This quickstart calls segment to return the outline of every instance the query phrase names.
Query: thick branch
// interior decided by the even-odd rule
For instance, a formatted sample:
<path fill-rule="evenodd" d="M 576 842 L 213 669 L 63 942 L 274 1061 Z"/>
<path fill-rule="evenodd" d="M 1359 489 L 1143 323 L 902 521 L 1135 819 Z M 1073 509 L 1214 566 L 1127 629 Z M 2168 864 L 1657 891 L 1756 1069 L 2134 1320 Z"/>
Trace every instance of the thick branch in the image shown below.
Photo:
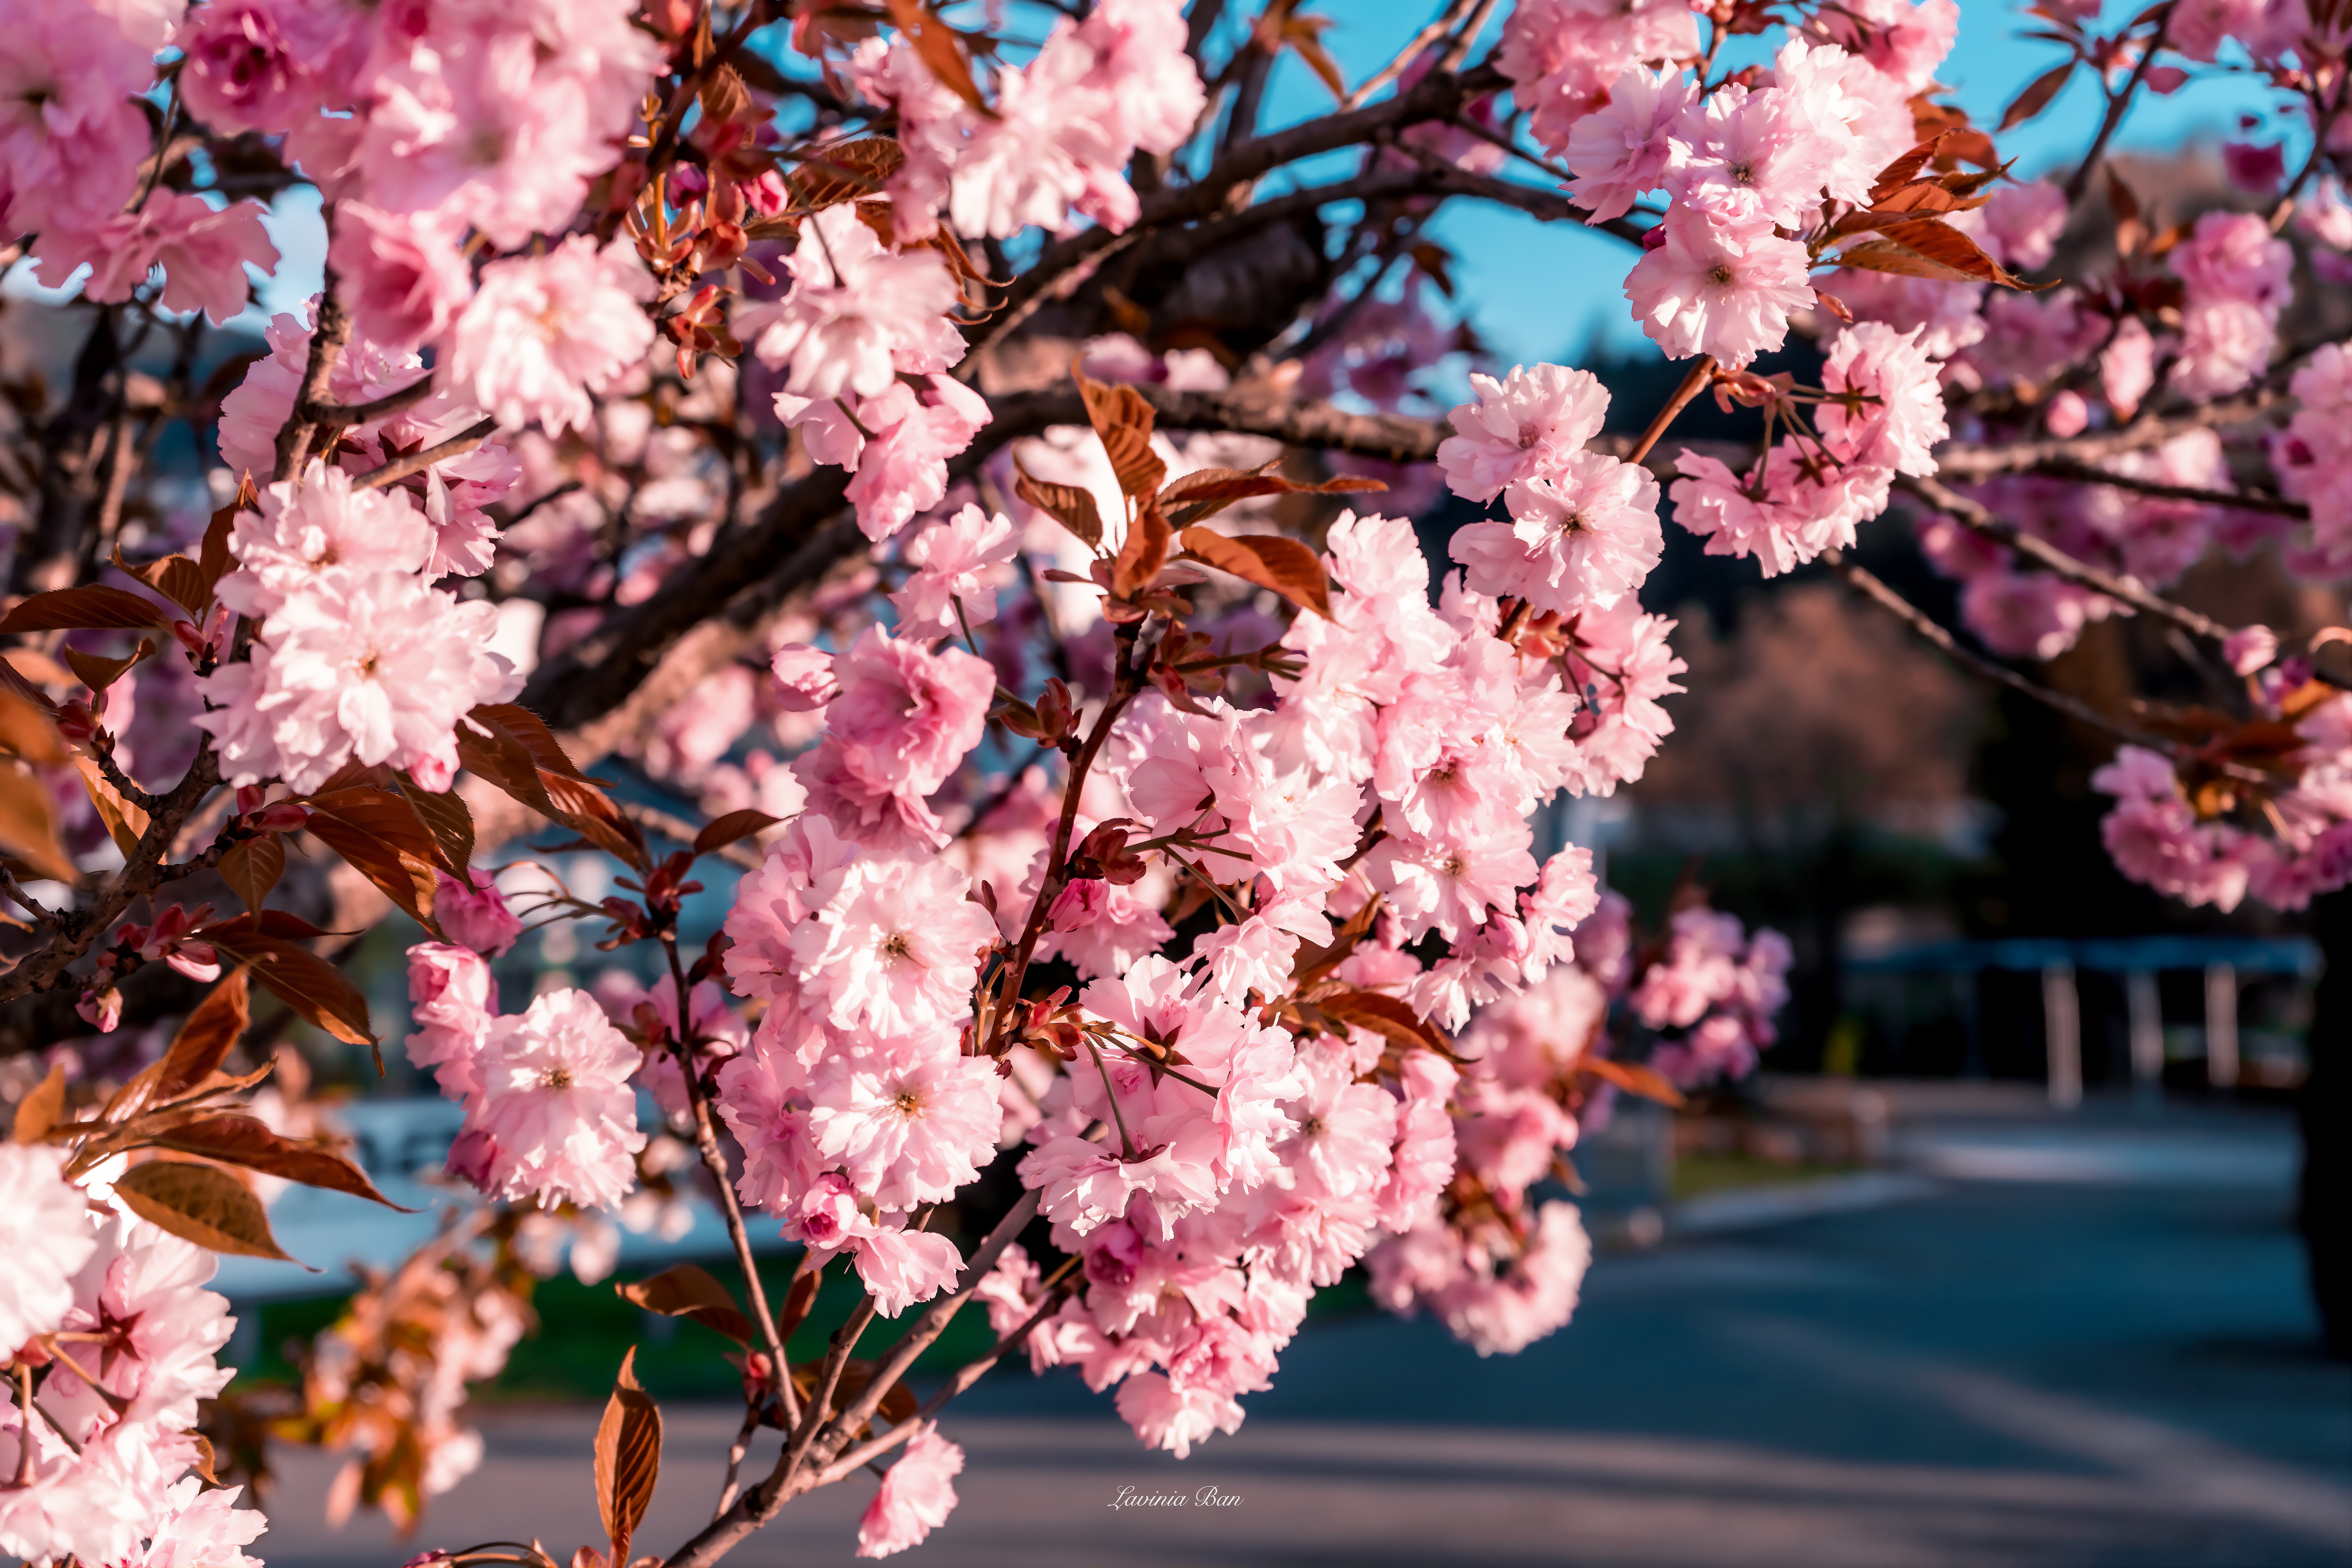
<path fill-rule="evenodd" d="M 351 335 L 353 326 L 339 298 L 336 275 L 331 267 L 325 274 L 316 328 L 312 335 L 305 372 L 293 407 L 277 437 L 273 479 L 284 480 L 302 470 L 319 426 L 310 412 L 324 405 L 324 395 L 333 370 Z"/>
<path fill-rule="evenodd" d="M 2157 499 L 2168 499 L 2305 520 L 2311 515 L 2308 503 L 2276 496 L 2175 484 L 2117 474 L 2094 466 L 2067 459 L 2055 459 L 2037 465 L 2032 472 L 2118 489 Z"/>

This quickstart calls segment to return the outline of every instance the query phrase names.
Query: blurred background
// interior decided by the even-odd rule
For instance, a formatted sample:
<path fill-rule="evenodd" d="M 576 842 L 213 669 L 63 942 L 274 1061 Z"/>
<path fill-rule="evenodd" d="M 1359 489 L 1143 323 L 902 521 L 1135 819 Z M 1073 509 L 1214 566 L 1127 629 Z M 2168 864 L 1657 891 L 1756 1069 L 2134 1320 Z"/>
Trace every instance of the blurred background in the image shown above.
<path fill-rule="evenodd" d="M 1644 606 L 1675 617 L 1687 694 L 1669 701 L 1677 730 L 1639 785 L 1560 812 L 1552 837 L 1587 845 L 1652 928 L 1683 880 L 1794 943 L 1793 997 L 1761 1073 L 1681 1112 L 1629 1109 L 1577 1161 L 1599 1252 L 1575 1322 L 1519 1357 L 1483 1362 L 1435 1326 L 1372 1312 L 1357 1280 L 1330 1290 L 1244 1428 L 1181 1463 L 1149 1454 L 1072 1378 L 999 1370 L 950 1418 L 971 1457 L 959 1514 L 914 1562 L 1059 1563 L 2352 1563 L 2352 1405 L 2341 1203 L 2352 911 L 2340 894 L 2303 915 L 2181 910 L 2119 877 L 2098 845 L 2100 737 L 1966 676 L 1822 572 L 1764 582 L 1672 528 Z M 668 1462 L 646 1541 L 692 1529 L 733 1432 L 732 1377 L 711 1340 L 562 1272 L 536 1288 L 537 1327 L 479 1400 L 489 1457 L 404 1546 L 374 1514 L 331 1532 L 318 1510 L 336 1460 L 296 1455 L 282 1471 L 264 1555 L 279 1563 L 393 1563 L 418 1547 L 520 1534 L 588 1538 L 587 1445 L 622 1351 L 671 1412 Z M 315 1083 L 406 1219 L 300 1188 L 278 1200 L 279 1239 L 320 1272 L 232 1259 L 246 1384 L 291 1376 L 287 1349 L 334 1320 L 354 1260 L 384 1267 L 431 1232 L 447 1193 L 430 1184 L 458 1116 L 391 1049 L 381 1082 L 363 1055 L 291 1027 Z M 1446 306 L 1496 370 L 1545 359 L 1593 368 L 1614 392 L 1612 427 L 1638 431 L 1678 380 L 1627 319 L 1619 241 L 1466 205 L 1439 225 L 1455 289 Z M 2244 199 L 2222 177 L 2221 142 L 2269 136 L 2270 94 L 2243 75 L 2199 80 L 2130 121 L 2116 163 L 2169 223 Z M 2267 555 L 2202 563 L 2176 596 L 2230 623 L 2267 622 L 2289 642 L 2347 613 Z M 2006 5 L 1967 0 L 1945 79 L 1985 122 L 2050 62 Z M 2176 665 L 2158 627 L 2101 622 L 2045 671 L 2050 684 L 2102 703 Z M 63 378 L 78 326 L 19 270 L 0 300 L 0 376 Z M 207 348 L 232 382 L 269 310 L 299 308 L 324 250 L 315 203 L 287 197 L 272 225 L 289 263 L 257 311 Z M 865 1488 L 819 1492 L 734 1558 L 747 1566 L 845 1561 Z M 1376 68 L 1432 8 L 1422 0 L 1345 0 L 1324 41 L 1352 79 Z M 2089 142 L 2098 102 L 2082 81 L 2004 145 L 2023 177 L 2071 165 Z M 565 923 L 528 940 L 498 966 L 509 997 L 617 969 Z M 694 1204 L 617 1238 L 616 1279 L 727 1249 L 715 1220 Z M 1956 606 L 1898 511 L 1867 528 L 1860 559 L 1947 625 Z M 394 914 L 349 960 L 391 1041 L 406 1030 L 403 950 L 417 932 Z M 1289 55 L 1270 88 L 1276 122 L 1320 112 L 1328 95 Z M 731 890 L 725 872 L 688 906 L 688 944 L 715 931 Z M 1739 440 L 1753 427 L 1701 404 L 1675 435 Z M 1455 354 L 1426 379 L 1426 413 L 1442 413 L 1474 362 Z M 642 805 L 677 809 L 618 757 L 599 769 Z M 1433 560 L 1469 510 L 1441 504 L 1418 520 Z M 575 894 L 594 901 L 604 861 L 553 855 Z M 977 1350 L 984 1328 L 967 1319 L 937 1351 L 934 1372 Z M 1192 1498 L 1184 1508 L 1118 1509 L 1119 1488 Z M 825 1300 L 803 1332 L 812 1345 L 847 1304 Z"/>

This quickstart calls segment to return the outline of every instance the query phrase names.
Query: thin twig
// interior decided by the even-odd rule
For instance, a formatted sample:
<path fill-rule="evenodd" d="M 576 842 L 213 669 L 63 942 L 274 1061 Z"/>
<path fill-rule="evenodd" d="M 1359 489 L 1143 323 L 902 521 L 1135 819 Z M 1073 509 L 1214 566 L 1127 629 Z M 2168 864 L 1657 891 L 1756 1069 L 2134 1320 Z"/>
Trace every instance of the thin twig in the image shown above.
<path fill-rule="evenodd" d="M 1712 382 L 1717 363 L 1711 356 L 1701 355 L 1666 405 L 1659 410 L 1624 460 L 1634 465 L 1642 464 L 1674 420 Z"/>
<path fill-rule="evenodd" d="M 380 467 L 352 479 L 352 489 L 369 489 L 390 486 L 445 460 L 472 451 L 485 443 L 499 426 L 496 418 L 485 417 L 457 436 L 430 447 L 394 458 Z"/>
<path fill-rule="evenodd" d="M 2156 29 L 2122 90 L 2109 94 L 2105 113 L 2092 146 L 2063 189 L 2069 208 L 2081 198 L 2092 176 L 2164 45 L 2176 7 L 2174 4 L 2165 4 Z"/>
<path fill-rule="evenodd" d="M 1451 30 L 1476 0 L 1452 0 L 1444 10 L 1418 32 L 1388 64 L 1341 100 L 1341 110 L 1351 110 L 1360 106 L 1377 91 L 1402 75 L 1426 47 Z"/>
<path fill-rule="evenodd" d="M 1934 479 L 1905 477 L 1897 481 L 1900 486 L 1969 530 L 2016 551 L 2059 576 L 2137 609 L 2157 616 L 2197 635 L 2219 641 L 2227 638 L 2234 629 L 2151 592 L 2134 579 L 2111 574 L 2079 560 L 2036 536 L 2000 518 L 1971 499 L 1957 494 Z"/>
<path fill-rule="evenodd" d="M 1822 562 L 1868 597 L 1892 612 L 1926 640 L 1969 670 L 2006 686 L 2084 724 L 2127 742 L 2161 749 L 2165 742 L 2122 723 L 2081 700 L 2039 684 L 2006 666 L 1979 655 L 1959 643 L 1953 635 L 1876 576 L 1834 550 L 1822 552 Z"/>

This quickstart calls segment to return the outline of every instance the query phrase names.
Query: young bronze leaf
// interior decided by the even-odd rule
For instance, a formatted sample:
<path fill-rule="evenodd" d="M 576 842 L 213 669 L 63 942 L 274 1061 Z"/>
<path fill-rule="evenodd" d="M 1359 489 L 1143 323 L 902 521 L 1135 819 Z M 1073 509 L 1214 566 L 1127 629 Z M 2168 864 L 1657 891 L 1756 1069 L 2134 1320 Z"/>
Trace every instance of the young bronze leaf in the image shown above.
<path fill-rule="evenodd" d="M 2000 132 L 2007 132 L 2038 115 L 2070 80 L 2078 62 L 2070 59 L 2038 77 L 2011 101 L 1997 129 Z"/>
<path fill-rule="evenodd" d="M 683 1263 L 639 1281 L 615 1286 L 618 1294 L 647 1311 L 695 1321 L 742 1344 L 751 1345 L 757 1331 L 725 1286 L 705 1268 Z"/>
<path fill-rule="evenodd" d="M 238 494 L 226 506 L 215 511 L 201 542 L 197 559 L 204 591 L 202 610 L 210 610 L 219 580 L 237 564 L 228 547 L 235 518 L 241 510 L 249 510 L 257 505 L 257 493 L 249 474 L 242 479 Z"/>
<path fill-rule="evenodd" d="M 887 0 L 890 16 L 926 67 L 944 85 L 972 108 L 992 120 L 997 113 L 981 94 L 961 46 L 953 30 L 925 9 L 921 0 Z"/>
<path fill-rule="evenodd" d="M 1423 1047 L 1451 1057 L 1451 1048 L 1444 1037 L 1426 1023 L 1403 1001 L 1377 993 L 1352 990 L 1318 1000 L 1316 1005 L 1329 1018 L 1373 1032 L 1402 1047 Z"/>
<path fill-rule="evenodd" d="M 134 564 L 125 560 L 118 543 L 113 552 L 113 564 L 122 572 L 165 596 L 187 611 L 192 617 L 201 618 L 207 606 L 211 587 L 199 563 L 181 554 L 167 555 L 151 563 Z"/>
<path fill-rule="evenodd" d="M 15 1112 L 12 1131 L 16 1142 L 37 1143 L 65 1117 L 66 1084 L 62 1062 L 53 1062 L 48 1074 L 19 1100 Z"/>
<path fill-rule="evenodd" d="M 111 658 L 90 654 L 70 647 L 61 650 L 64 658 L 76 676 L 93 692 L 103 692 L 128 669 L 153 655 L 156 647 L 152 639 L 142 638 L 136 649 L 129 655 Z"/>
<path fill-rule="evenodd" d="M 219 1068 L 250 1021 L 247 972 L 240 966 L 214 988 L 187 1016 L 165 1055 L 154 1091 L 154 1098 L 164 1101 L 197 1087 Z"/>
<path fill-rule="evenodd" d="M 47 786 L 24 761 L 13 758 L 0 760 L 0 852 L 21 862 L 24 868 L 37 877 L 71 883 L 79 871 L 62 846 L 55 804 Z M 88 758 L 76 758 L 78 763 L 88 765 Z"/>
<path fill-rule="evenodd" d="M 63 762 L 68 752 L 47 708 L 0 683 L 0 752 L 41 765 L 55 765 Z M 13 671 L 14 668 L 0 660 L 0 670 Z"/>
<path fill-rule="evenodd" d="M 808 154 L 786 181 L 793 194 L 795 209 L 814 211 L 877 193 L 906 162 L 902 146 L 889 137 L 866 137 L 816 150 Z"/>
<path fill-rule="evenodd" d="M 1328 574 L 1320 556 L 1301 542 L 1276 535 L 1224 536 L 1202 527 L 1187 527 L 1178 537 L 1190 554 L 1221 570 L 1266 588 L 1329 620 Z"/>
<path fill-rule="evenodd" d="M 147 811 L 121 795 L 90 757 L 78 754 L 73 760 L 95 808 L 127 859 L 136 859 L 139 844 L 150 825 Z"/>
<path fill-rule="evenodd" d="M 820 1276 L 804 1269 L 795 1275 L 778 1320 L 779 1339 L 787 1341 L 805 1320 L 815 1297 Z"/>
<path fill-rule="evenodd" d="M 588 779 L 563 751 L 560 742 L 543 721 L 529 710 L 514 703 L 483 705 L 474 710 L 468 718 L 495 727 L 514 738 L 540 769 L 575 780 Z"/>
<path fill-rule="evenodd" d="M 758 834 L 778 824 L 781 819 L 754 809 L 745 808 L 727 813 L 706 825 L 697 835 L 692 847 L 695 855 L 702 856 Z"/>
<path fill-rule="evenodd" d="M 1873 204 L 1882 201 L 1895 191 L 1915 180 L 1936 154 L 1939 138 L 1931 138 L 1917 143 L 1882 171 L 1869 194 Z"/>
<path fill-rule="evenodd" d="M 281 837 L 273 833 L 238 843 L 224 855 L 217 870 L 250 910 L 259 910 L 283 874 L 287 856 Z"/>
<path fill-rule="evenodd" d="M 463 796 L 453 790 L 439 795 L 418 786 L 404 773 L 394 776 L 401 793 L 434 840 L 436 863 L 454 877 L 463 879 L 472 858 L 476 838 L 471 812 Z"/>
<path fill-rule="evenodd" d="M 114 1194 L 137 1215 L 163 1229 L 212 1251 L 294 1262 L 279 1247 L 270 1229 L 265 1206 L 242 1178 L 216 1166 L 174 1160 L 152 1160 L 131 1167 L 115 1182 Z"/>
<path fill-rule="evenodd" d="M 663 1424 L 657 1406 L 640 1385 L 634 1372 L 634 1345 L 625 1355 L 597 1432 L 594 1451 L 594 1478 L 600 1518 L 612 1545 L 611 1563 L 629 1563 L 628 1547 L 646 1510 L 657 1479 Z"/>
<path fill-rule="evenodd" d="M 1132 601 L 1152 583 L 1166 563 L 1171 534 L 1170 524 L 1159 506 L 1156 496 L 1147 491 L 1141 496 L 1136 515 L 1113 567 L 1112 592 L 1117 598 Z"/>
<path fill-rule="evenodd" d="M 438 931 L 432 913 L 437 889 L 437 846 L 404 795 L 367 784 L 310 797 L 308 830 L 360 871 L 419 923 Z"/>
<path fill-rule="evenodd" d="M 250 1115 L 221 1114 L 178 1122 L 144 1140 L 151 1146 L 250 1169 L 307 1185 L 349 1194 L 407 1213 L 383 1195 L 358 1165 L 333 1151 L 283 1137 Z"/>
<path fill-rule="evenodd" d="M 1587 1057 L 1578 1064 L 1585 1071 L 1614 1085 L 1621 1089 L 1675 1108 L 1685 1105 L 1685 1097 L 1664 1077 L 1646 1065 L 1619 1062 L 1605 1058 Z"/>
<path fill-rule="evenodd" d="M 180 617 L 154 601 L 130 591 L 103 585 L 60 589 L 31 595 L 0 618 L 0 634 L 50 630 L 144 629 L 166 626 Z"/>
<path fill-rule="evenodd" d="M 1100 550 L 1104 531 L 1094 493 L 1082 488 L 1037 479 L 1024 468 L 1015 455 L 1016 494 L 1027 503 L 1052 515 L 1090 549 Z"/>
<path fill-rule="evenodd" d="M 1073 372 L 1094 430 L 1100 438 L 1123 494 L 1133 500 L 1156 493 L 1166 473 L 1166 464 L 1150 448 L 1155 416 L 1150 403 L 1131 385 L 1097 383 L 1074 367 Z"/>
<path fill-rule="evenodd" d="M 376 1047 L 365 998 L 341 971 L 286 936 L 272 933 L 266 922 L 279 911 L 266 911 L 205 927 L 194 933 L 230 957 L 253 965 L 253 978 L 310 1022 L 346 1043 Z"/>

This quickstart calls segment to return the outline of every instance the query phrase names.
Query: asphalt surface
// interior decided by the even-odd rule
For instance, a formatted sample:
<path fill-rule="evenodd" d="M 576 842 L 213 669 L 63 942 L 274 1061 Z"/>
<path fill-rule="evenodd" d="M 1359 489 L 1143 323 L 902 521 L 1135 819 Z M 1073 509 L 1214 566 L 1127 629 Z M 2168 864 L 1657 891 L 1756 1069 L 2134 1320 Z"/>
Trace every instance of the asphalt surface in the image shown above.
<path fill-rule="evenodd" d="M 2153 1121 L 2096 1108 L 2077 1122 L 1949 1123 L 1898 1130 L 1901 1180 L 1872 1173 L 1693 1225 L 1651 1250 L 1601 1256 L 1574 1323 L 1517 1358 L 1479 1359 L 1433 1325 L 1370 1315 L 1311 1324 L 1236 1436 L 1214 1438 L 1185 1463 L 1147 1453 L 1074 1378 L 1000 1373 L 969 1394 L 945 1426 L 970 1453 L 956 1515 L 909 1563 L 1053 1565 L 1342 1564 L 2000 1565 L 2352 1565 L 2352 1368 L 2322 1358 L 2291 1226 L 2292 1131 L 2284 1117 L 2172 1110 Z M 587 1468 L 594 1410 L 488 1412 L 485 1468 L 432 1507 L 419 1536 L 403 1545 L 372 1518 L 330 1534 L 317 1514 L 334 1461 L 290 1454 L 261 1552 L 273 1565 L 398 1564 L 420 1547 L 541 1535 L 560 1559 L 597 1536 Z M 639 1549 L 666 1551 L 708 1519 L 733 1419 L 722 1410 L 671 1409 L 663 1479 Z M 804 1499 L 730 1560 L 747 1568 L 848 1562 L 871 1482 L 863 1478 Z M 1183 1505 L 1116 1508 L 1120 1489 L 1187 1498 Z"/>

